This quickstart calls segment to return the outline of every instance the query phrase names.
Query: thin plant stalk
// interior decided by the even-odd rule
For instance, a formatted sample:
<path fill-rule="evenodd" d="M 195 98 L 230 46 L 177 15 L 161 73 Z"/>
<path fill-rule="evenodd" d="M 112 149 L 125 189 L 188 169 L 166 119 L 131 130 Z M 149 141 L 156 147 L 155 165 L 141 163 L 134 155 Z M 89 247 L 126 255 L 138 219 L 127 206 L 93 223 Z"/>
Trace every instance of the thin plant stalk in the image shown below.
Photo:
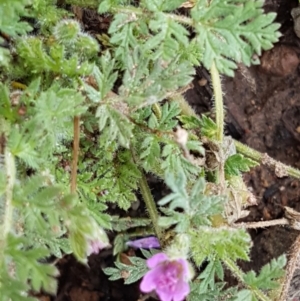
<path fill-rule="evenodd" d="M 152 195 L 145 176 L 143 172 L 141 170 L 140 188 L 142 196 L 147 208 L 149 215 L 149 216 L 152 221 L 153 227 L 156 235 L 160 242 L 162 243 L 162 233 L 161 229 L 158 224 L 158 220 L 159 216 L 156 206 L 155 202 Z"/>
<path fill-rule="evenodd" d="M 223 103 L 222 90 L 220 76 L 215 64 L 215 62 L 213 62 L 210 70 L 212 83 L 214 93 L 214 97 L 215 103 L 214 101 L 215 107 L 216 120 L 217 128 L 217 133 L 216 137 L 217 141 L 221 143 L 223 142 L 224 134 L 224 107 Z"/>
<path fill-rule="evenodd" d="M 159 216 L 155 201 L 152 195 L 145 175 L 143 171 L 141 170 L 140 169 L 141 178 L 139 182 L 139 185 L 141 193 L 147 209 L 150 219 L 151 219 L 154 230 L 155 233 L 161 244 L 163 239 L 162 235 L 162 231 L 158 223 Z M 137 160 L 137 157 L 133 149 L 131 147 L 131 151 L 134 162 L 138 161 Z"/>
<path fill-rule="evenodd" d="M 238 141 L 234 141 L 237 151 L 245 156 L 254 160 L 270 167 L 276 171 L 277 166 L 278 167 L 282 170 L 288 175 L 298 179 L 300 179 L 300 170 L 287 165 L 280 162 L 270 157 L 266 154 L 263 154 L 245 145 Z"/>
<path fill-rule="evenodd" d="M 73 123 L 74 129 L 73 148 L 72 164 L 71 175 L 71 193 L 76 193 L 77 179 L 78 160 L 79 152 L 79 142 L 80 124 L 80 120 L 79 116 L 75 116 L 74 119 Z"/>
<path fill-rule="evenodd" d="M 290 287 L 290 284 L 294 274 L 300 254 L 300 235 L 298 235 L 296 239 L 291 248 L 291 253 L 286 269 L 285 277 L 284 280 L 280 295 L 278 301 L 286 301 L 288 296 L 288 292 Z"/>
<path fill-rule="evenodd" d="M 3 261 L 4 251 L 8 235 L 11 230 L 13 217 L 13 206 L 12 202 L 13 198 L 13 189 L 15 181 L 16 175 L 16 171 L 15 160 L 13 154 L 5 147 L 4 154 L 4 162 L 6 174 L 6 180 L 5 201 L 4 206 L 3 223 L 0 228 L 0 267 L 4 263 Z"/>
<path fill-rule="evenodd" d="M 222 147 L 223 143 L 224 135 L 224 109 L 223 104 L 222 89 L 221 84 L 220 75 L 214 62 L 213 62 L 210 70 L 214 94 L 215 106 L 216 121 L 217 129 L 216 139 L 219 143 L 219 156 L 220 158 L 219 167 L 216 174 L 217 178 L 217 183 L 220 184 L 221 192 L 220 190 L 221 195 L 225 189 L 225 173 L 224 166 L 225 160 Z"/>
<path fill-rule="evenodd" d="M 278 219 L 267 221 L 253 222 L 249 222 L 245 223 L 245 222 L 240 223 L 236 223 L 231 226 L 238 228 L 251 229 L 263 228 L 280 225 L 288 225 L 290 224 L 289 220 L 285 218 L 280 218 L 282 219 Z"/>

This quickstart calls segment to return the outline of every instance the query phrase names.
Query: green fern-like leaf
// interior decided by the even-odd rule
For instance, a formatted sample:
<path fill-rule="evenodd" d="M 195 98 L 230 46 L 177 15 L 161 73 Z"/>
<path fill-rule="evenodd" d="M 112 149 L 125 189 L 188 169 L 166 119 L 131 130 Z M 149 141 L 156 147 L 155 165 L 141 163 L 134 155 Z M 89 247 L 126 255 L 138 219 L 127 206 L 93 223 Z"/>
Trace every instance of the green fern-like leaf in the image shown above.
<path fill-rule="evenodd" d="M 88 96 L 93 102 L 97 103 L 101 102 L 104 98 L 112 89 L 115 82 L 117 78 L 117 72 L 113 72 L 114 70 L 115 60 L 111 58 L 111 54 L 107 51 L 104 55 L 101 56 L 100 61 L 100 66 L 95 66 L 93 70 L 93 76 L 94 76 L 98 86 L 97 90 L 84 82 L 85 89 L 87 92 Z"/>
<path fill-rule="evenodd" d="M 201 282 L 198 280 L 196 280 L 192 282 L 191 287 L 191 291 L 187 298 L 188 301 L 222 301 L 226 300 L 227 301 L 231 301 L 235 300 L 235 297 L 237 292 L 237 288 L 235 287 L 227 289 L 224 289 L 226 283 L 220 282 L 216 283 L 212 289 L 207 290 L 203 290 L 203 287 L 200 286 Z M 241 301 L 243 300 L 238 300 Z"/>
<path fill-rule="evenodd" d="M 247 172 L 251 169 L 250 168 L 254 167 L 258 165 L 258 163 L 248 158 L 245 158 L 243 155 L 239 154 L 234 154 L 227 159 L 224 166 L 225 170 L 226 176 L 230 177 L 231 176 L 236 176 L 240 175 L 241 172 Z"/>
<path fill-rule="evenodd" d="M 60 224 L 59 220 L 60 214 L 58 210 L 58 204 L 57 200 L 60 196 L 62 192 L 61 188 L 56 186 L 52 186 L 46 187 L 44 181 L 47 180 L 39 175 L 31 178 L 21 187 L 17 189 L 14 200 L 15 206 L 19 209 L 21 214 L 25 217 L 24 221 L 29 230 L 34 231 L 36 230 L 42 233 L 47 233 L 52 227 L 56 227 Z"/>
<path fill-rule="evenodd" d="M 41 235 L 37 232 L 32 231 L 25 229 L 25 233 L 26 238 L 30 243 L 30 247 L 36 248 L 48 248 L 51 254 L 55 256 L 57 258 L 62 258 L 64 253 L 65 254 L 71 254 L 72 252 L 69 241 L 66 237 L 61 237 L 59 232 L 58 237 L 52 233 L 48 235 Z"/>
<path fill-rule="evenodd" d="M 119 94 L 129 106 L 135 106 L 135 108 L 140 108 L 157 103 L 168 97 L 168 94 L 178 88 L 186 85 L 191 82 L 194 71 L 192 64 L 187 61 L 182 61 L 177 56 L 171 60 L 167 64 L 160 58 L 155 60 L 145 52 L 141 46 L 135 48 L 129 52 L 124 63 L 125 72 L 123 78 L 123 84 L 119 89 Z M 158 85 L 153 83 L 161 83 Z"/>
<path fill-rule="evenodd" d="M 162 153 L 163 161 L 161 165 L 162 169 L 167 173 L 174 174 L 178 174 L 181 172 L 185 173 L 186 176 L 192 179 L 193 178 L 200 173 L 200 167 L 195 165 L 184 157 L 182 151 L 178 145 L 176 144 L 167 144 L 163 149 Z"/>
<path fill-rule="evenodd" d="M 224 276 L 224 272 L 221 261 L 218 259 L 212 259 L 205 268 L 204 271 L 196 278 L 202 280 L 200 284 L 200 290 L 205 291 L 207 291 L 214 288 L 216 284 L 215 282 L 216 280 L 216 276 L 218 276 L 219 280 L 223 280 Z"/>
<path fill-rule="evenodd" d="M 154 19 L 149 22 L 149 26 L 150 30 L 156 33 L 156 34 L 148 39 L 142 48 L 146 51 L 155 50 L 154 59 L 161 57 L 165 60 L 169 60 L 175 57 L 179 51 L 180 47 L 188 47 L 188 32 L 186 28 L 179 24 L 172 18 L 166 14 L 157 12 L 155 15 Z M 165 26 L 161 26 L 162 23 Z"/>
<path fill-rule="evenodd" d="M 24 245 L 24 240 L 13 236 L 9 236 L 7 245 L 6 254 L 10 256 L 14 259 L 14 263 L 16 267 L 16 274 L 19 280 L 24 282 L 28 279 L 28 275 L 31 281 L 31 285 L 34 291 L 38 292 L 42 289 L 51 293 L 55 293 L 57 286 L 56 280 L 54 277 L 58 276 L 58 270 L 52 265 L 45 264 L 41 264 L 39 261 L 50 255 L 49 251 L 44 248 L 37 248 L 26 250 L 22 249 L 22 245 Z"/>
<path fill-rule="evenodd" d="M 75 53 L 70 58 L 66 58 L 65 55 L 66 51 L 64 46 L 60 44 L 52 45 L 53 46 L 48 50 L 42 42 L 42 40 L 37 37 L 26 37 L 19 41 L 17 45 L 17 52 L 25 67 L 29 72 L 34 74 L 39 73 L 43 73 L 44 71 L 53 72 L 57 74 L 63 74 L 72 77 L 83 75 L 87 75 L 91 73 L 94 66 L 87 61 L 81 62 L 79 55 Z"/>
<path fill-rule="evenodd" d="M 126 14 L 120 13 L 115 16 L 110 26 L 109 30 L 109 34 L 113 35 L 111 39 L 110 38 L 110 43 L 118 46 L 115 53 L 116 57 L 119 57 L 122 62 L 125 63 L 129 53 L 130 53 L 130 49 L 134 49 L 133 48 L 140 43 L 139 42 L 137 36 L 136 31 L 139 32 L 145 28 L 147 28 L 145 22 L 142 18 L 140 19 L 135 15 Z M 137 22 L 136 24 L 135 21 L 139 21 L 140 26 L 137 26 Z"/>
<path fill-rule="evenodd" d="M 124 279 L 124 283 L 126 284 L 130 284 L 135 282 L 141 278 L 145 275 L 148 269 L 147 270 L 146 262 L 145 260 L 138 257 L 131 257 L 129 258 L 132 263 L 132 265 L 127 265 L 120 262 L 115 262 L 116 268 L 107 268 L 103 269 L 104 273 L 109 276 L 109 280 L 113 280 Z"/>
<path fill-rule="evenodd" d="M 130 141 L 133 135 L 132 132 L 133 128 L 133 124 L 122 114 L 120 112 L 109 105 L 104 104 L 98 107 L 96 115 L 99 119 L 99 130 L 102 131 L 106 127 L 111 141 L 117 139 L 121 145 L 127 148 L 129 147 Z"/>
<path fill-rule="evenodd" d="M 284 269 L 283 269 L 286 263 L 286 257 L 283 255 L 276 259 L 272 259 L 272 261 L 263 267 L 258 275 L 256 275 L 254 271 L 251 271 L 244 275 L 244 280 L 247 285 L 264 290 L 271 290 L 277 288 L 278 288 L 279 284 L 278 280 L 282 277 L 284 276 Z"/>
<path fill-rule="evenodd" d="M 176 224 L 175 230 L 179 232 L 186 232 L 191 227 L 198 227 L 202 225 L 211 225 L 210 217 L 222 213 L 224 201 L 222 197 L 205 195 L 204 192 L 206 184 L 203 178 L 199 178 L 188 193 L 186 189 L 187 183 L 187 179 L 183 173 L 177 176 L 171 175 L 167 175 L 166 180 L 166 184 L 172 189 L 172 193 L 168 195 L 159 201 L 159 205 L 163 206 L 164 205 L 169 204 L 168 209 L 160 209 L 168 216 L 159 218 L 159 224 L 166 228 Z M 183 209 L 184 213 L 177 212 L 175 209 L 179 209 L 177 208 Z"/>
<path fill-rule="evenodd" d="M 161 111 L 161 115 L 159 119 L 158 119 L 154 113 L 150 116 L 148 123 L 148 126 L 153 129 L 157 129 L 163 131 L 169 131 L 176 127 L 178 123 L 177 119 L 174 118 L 182 111 L 179 107 L 178 103 L 174 102 L 170 102 L 172 103 L 166 103 L 162 106 Z"/>
<path fill-rule="evenodd" d="M 209 69 L 214 61 L 220 72 L 228 75 L 233 76 L 233 70 L 236 66 L 235 62 L 242 62 L 248 66 L 253 63 L 252 56 L 255 53 L 260 55 L 262 50 L 270 49 L 280 36 L 278 29 L 280 25 L 276 23 L 272 23 L 276 17 L 276 13 L 263 14 L 262 6 L 264 2 L 255 0 L 231 0 L 225 2 L 221 0 L 211 1 L 208 5 L 206 0 L 199 0 L 191 11 L 192 17 L 195 21 L 195 27 L 198 34 L 197 38 L 198 44 L 204 51 L 202 60 L 205 67 Z"/>
<path fill-rule="evenodd" d="M 5 269 L 1 269 L 0 272 L 1 285 L 0 288 L 0 301 L 14 300 L 15 301 L 36 301 L 38 300 L 34 298 L 29 296 L 26 292 L 30 289 L 28 284 L 25 283 L 16 279 L 12 278 Z"/>
<path fill-rule="evenodd" d="M 110 162 L 103 160 L 103 165 L 99 171 L 99 178 L 98 185 L 107 192 L 101 196 L 101 201 L 107 201 L 115 203 L 122 209 L 126 210 L 130 207 L 131 203 L 136 200 L 136 196 L 135 191 L 138 187 L 138 183 L 140 179 L 140 172 L 137 167 L 133 162 L 129 151 L 123 151 L 125 152 L 120 152 L 114 160 L 112 167 Z"/>
<path fill-rule="evenodd" d="M 3 0 L 0 4 L 0 13 L 1 17 L 0 30 L 10 36 L 15 37 L 20 34 L 25 34 L 32 29 L 30 25 L 26 22 L 21 20 L 21 16 L 28 16 L 28 10 L 24 10 L 24 6 L 25 7 L 33 2 L 30 0 L 23 0 L 17 1 Z M 14 24 L 14 26 L 11 25 Z M 1 59 L 0 62 L 1 64 Z"/>
<path fill-rule="evenodd" d="M 161 153 L 160 138 L 159 140 L 156 136 L 152 136 L 148 135 L 150 136 L 146 136 L 141 145 L 142 153 L 141 151 L 140 157 L 143 161 L 143 166 L 146 171 L 150 171 L 152 168 L 158 164 Z"/>
<path fill-rule="evenodd" d="M 192 255 L 197 265 L 201 265 L 205 259 L 210 257 L 214 255 L 221 260 L 228 257 L 234 260 L 241 259 L 245 260 L 249 260 L 248 252 L 249 252 L 250 237 L 244 230 L 240 229 L 229 229 L 201 227 L 202 230 L 194 231 L 191 232 L 191 244 Z"/>

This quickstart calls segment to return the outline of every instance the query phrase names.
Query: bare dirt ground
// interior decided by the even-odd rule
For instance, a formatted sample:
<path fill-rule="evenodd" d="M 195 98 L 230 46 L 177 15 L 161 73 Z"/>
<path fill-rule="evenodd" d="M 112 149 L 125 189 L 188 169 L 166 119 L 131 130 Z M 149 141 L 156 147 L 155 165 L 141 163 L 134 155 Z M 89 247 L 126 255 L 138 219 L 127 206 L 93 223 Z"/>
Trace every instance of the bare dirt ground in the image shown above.
<path fill-rule="evenodd" d="M 298 5 L 298 1 L 268 0 L 265 4 L 266 11 L 274 11 L 278 13 L 277 21 L 282 24 L 280 31 L 283 35 L 275 49 L 264 54 L 262 58 L 262 66 L 253 66 L 249 68 L 240 65 L 234 78 L 223 78 L 223 87 L 225 94 L 225 101 L 227 112 L 227 134 L 261 152 L 265 152 L 274 158 L 300 169 L 300 70 L 298 56 L 300 57 L 300 39 L 294 34 L 291 9 Z M 110 250 L 91 256 L 88 267 L 78 264 L 71 255 L 64 258 L 57 263 L 61 273 L 57 296 L 40 296 L 42 301 L 129 301 L 138 300 L 139 296 L 138 284 L 124 286 L 121 281 L 112 282 L 108 281 L 101 268 L 112 265 L 114 261 Z M 283 206 L 289 206 L 300 212 L 300 182 L 290 177 L 278 179 L 273 171 L 263 167 L 257 167 L 245 176 L 246 183 L 257 197 L 258 205 L 250 208 L 251 212 L 245 221 L 255 221 L 276 219 L 283 216 Z M 289 249 L 298 234 L 296 230 L 278 226 L 272 228 L 255 230 L 251 231 L 253 246 L 251 254 L 251 262 L 242 265 L 245 270 L 251 269 L 258 270 L 266 263 L 284 253 L 288 254 Z M 198 113 L 212 111 L 212 93 L 208 71 L 198 67 L 194 81 L 194 88 L 186 92 L 186 98 Z M 95 32 L 107 29 L 110 20 L 100 16 L 96 17 L 89 12 L 79 12 L 87 30 Z M 290 301 L 300 301 L 300 267 L 295 273 L 290 291 Z"/>

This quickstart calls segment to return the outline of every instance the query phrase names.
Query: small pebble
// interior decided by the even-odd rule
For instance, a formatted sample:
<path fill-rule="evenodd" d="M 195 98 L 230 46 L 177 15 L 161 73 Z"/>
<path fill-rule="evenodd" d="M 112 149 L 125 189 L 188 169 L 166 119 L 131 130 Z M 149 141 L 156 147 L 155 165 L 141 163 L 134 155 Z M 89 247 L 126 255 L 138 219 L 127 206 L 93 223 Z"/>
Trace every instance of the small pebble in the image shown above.
<path fill-rule="evenodd" d="M 285 77 L 295 72 L 297 68 L 299 63 L 299 59 L 297 54 L 295 50 L 291 47 L 283 45 L 279 45 L 264 53 L 261 58 L 261 71 L 267 74 L 281 77 Z"/>
<path fill-rule="evenodd" d="M 199 85 L 201 86 L 205 86 L 207 83 L 208 82 L 207 79 L 203 78 L 201 78 L 198 82 Z"/>

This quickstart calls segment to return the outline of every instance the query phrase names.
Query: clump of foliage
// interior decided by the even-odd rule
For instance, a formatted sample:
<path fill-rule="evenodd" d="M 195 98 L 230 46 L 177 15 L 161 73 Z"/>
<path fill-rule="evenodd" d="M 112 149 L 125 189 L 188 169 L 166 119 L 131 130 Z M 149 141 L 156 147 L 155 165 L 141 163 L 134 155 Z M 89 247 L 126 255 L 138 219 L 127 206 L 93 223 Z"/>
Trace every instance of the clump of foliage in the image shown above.
<path fill-rule="evenodd" d="M 233 140 L 223 135 L 223 107 L 219 73 L 233 76 L 238 62 L 247 65 L 258 63 L 257 58 L 263 50 L 270 49 L 280 36 L 274 13 L 264 14 L 260 0 L 193 0 L 141 0 L 65 1 L 70 4 L 94 8 L 112 18 L 108 33 L 109 43 L 100 43 L 92 36 L 84 32 L 81 25 L 70 12 L 59 6 L 55 0 L 2 0 L 0 4 L 0 211 L 0 300 L 34 300 L 31 293 L 43 290 L 55 294 L 58 271 L 47 259 L 53 255 L 60 259 L 64 254 L 73 253 L 80 261 L 85 261 L 91 250 L 108 246 L 108 241 L 103 229 L 120 232 L 114 243 L 114 255 L 125 250 L 124 239 L 129 229 L 145 227 L 145 232 L 150 227 L 167 253 L 185 257 L 193 264 L 196 275 L 191 281 L 190 300 L 270 300 L 282 276 L 286 258 L 280 257 L 264 267 L 259 274 L 241 272 L 237 260 L 249 260 L 250 238 L 245 229 L 238 228 L 234 222 L 245 215 L 253 197 L 244 184 L 241 174 L 259 163 L 236 151 Z M 206 116 L 197 116 L 181 96 L 193 79 L 194 67 L 202 65 L 211 71 L 216 103 L 216 122 Z M 114 279 L 122 278 L 122 271 L 128 270 L 126 284 L 136 281 L 147 272 L 145 259 L 132 257 L 130 267 L 117 261 L 116 267 L 104 270 Z M 138 189 L 143 196 L 150 218 L 129 219 L 110 216 L 106 210 L 113 203 L 126 212 L 135 201 Z M 155 204 L 147 182 L 146 173 L 151 173 L 165 182 L 173 192 Z M 237 288 L 224 289 L 224 267 L 229 269 L 241 285 Z M 147 259 L 155 253 L 143 251 Z"/>

